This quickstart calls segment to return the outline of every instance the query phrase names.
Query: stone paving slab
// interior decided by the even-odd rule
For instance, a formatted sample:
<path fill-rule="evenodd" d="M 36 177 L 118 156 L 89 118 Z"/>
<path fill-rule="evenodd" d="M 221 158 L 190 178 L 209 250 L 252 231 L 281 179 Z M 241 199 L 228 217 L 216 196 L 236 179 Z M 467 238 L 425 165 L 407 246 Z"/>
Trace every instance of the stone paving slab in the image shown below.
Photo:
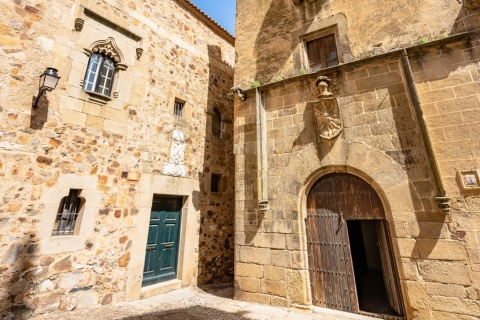
<path fill-rule="evenodd" d="M 201 290 L 197 288 L 184 288 L 145 299 L 106 306 L 96 306 L 86 309 L 70 311 L 58 311 L 45 315 L 37 315 L 30 318 L 34 320 L 85 320 L 89 319 L 102 320 L 278 320 L 365 320 L 374 318 L 321 308 L 315 308 L 303 312 L 293 309 L 261 305 L 226 298 L 233 289 L 230 288 L 207 292 Z"/>

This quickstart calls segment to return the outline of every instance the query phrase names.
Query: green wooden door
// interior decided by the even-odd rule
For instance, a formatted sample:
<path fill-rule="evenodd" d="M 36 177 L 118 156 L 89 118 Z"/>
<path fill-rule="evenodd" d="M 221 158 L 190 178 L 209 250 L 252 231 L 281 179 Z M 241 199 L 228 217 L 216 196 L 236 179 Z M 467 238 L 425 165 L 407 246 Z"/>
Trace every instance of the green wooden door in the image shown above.
<path fill-rule="evenodd" d="M 172 197 L 154 196 L 149 228 L 144 268 L 142 286 L 146 286 L 173 279 L 177 277 L 179 238 L 181 217 L 182 197 Z"/>

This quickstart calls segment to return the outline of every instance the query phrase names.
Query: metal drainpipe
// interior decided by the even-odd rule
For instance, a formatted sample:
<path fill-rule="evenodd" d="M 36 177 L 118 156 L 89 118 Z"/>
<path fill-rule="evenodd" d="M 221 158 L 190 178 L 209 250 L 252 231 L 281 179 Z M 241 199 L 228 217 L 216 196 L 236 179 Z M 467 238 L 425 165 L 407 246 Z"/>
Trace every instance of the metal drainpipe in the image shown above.
<path fill-rule="evenodd" d="M 450 213 L 450 198 L 447 196 L 442 177 L 433 146 L 421 104 L 415 84 L 413 75 L 406 48 L 402 52 L 402 62 L 407 83 L 408 91 L 414 107 L 416 119 L 419 125 L 422 136 L 425 146 L 431 169 L 433 171 L 436 189 L 437 194 L 435 198 L 439 208 L 443 213 L 448 214 Z"/>

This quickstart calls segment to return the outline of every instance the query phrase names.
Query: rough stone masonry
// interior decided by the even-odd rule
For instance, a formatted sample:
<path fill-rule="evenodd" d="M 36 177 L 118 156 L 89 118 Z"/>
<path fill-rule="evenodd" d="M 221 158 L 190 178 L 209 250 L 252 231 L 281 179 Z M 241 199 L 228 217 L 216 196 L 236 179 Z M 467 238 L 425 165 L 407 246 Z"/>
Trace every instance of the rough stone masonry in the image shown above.
<path fill-rule="evenodd" d="M 58 309 L 65 310 L 137 299 L 153 290 L 165 290 L 185 286 L 233 281 L 233 103 L 226 96 L 233 84 L 234 38 L 188 1 L 128 1 L 106 0 L 37 1 L 17 0 L 0 2 L 0 64 L 3 71 L 0 80 L 0 317 L 26 318 L 32 313 L 47 313 Z M 168 195 L 182 198 L 176 280 L 163 289 L 161 285 L 141 288 L 153 195 Z M 110 94 L 99 94 L 88 87 L 87 70 L 95 54 L 112 61 L 115 67 Z M 71 190 L 80 190 L 80 211 L 72 234 L 64 236 L 53 235 L 54 226 L 64 222 L 58 216 Z M 41 97 L 37 108 L 31 107 L 38 91 L 38 76 L 48 67 L 56 68 L 61 78 L 56 89 Z M 185 168 L 184 177 L 163 169 L 170 162 L 174 131 L 182 132 L 184 139 L 180 144 L 183 154 L 176 166 Z M 222 176 L 222 188 L 211 193 L 211 173 Z M 181 103 L 183 111 L 175 113 L 176 103 Z M 215 120 L 217 132 L 211 131 Z"/>

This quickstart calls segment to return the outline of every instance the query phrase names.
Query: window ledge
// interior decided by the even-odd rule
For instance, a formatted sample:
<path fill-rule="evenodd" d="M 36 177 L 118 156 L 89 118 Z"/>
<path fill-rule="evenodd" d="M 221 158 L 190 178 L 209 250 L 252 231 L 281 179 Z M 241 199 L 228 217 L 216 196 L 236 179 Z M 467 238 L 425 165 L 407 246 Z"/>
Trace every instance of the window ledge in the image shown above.
<path fill-rule="evenodd" d="M 41 248 L 42 254 L 54 254 L 77 251 L 84 249 L 87 238 L 82 236 L 69 235 L 71 236 L 55 236 L 44 239 L 41 242 Z"/>
<path fill-rule="evenodd" d="M 112 98 L 108 96 L 103 95 L 96 92 L 91 91 L 87 90 L 83 90 L 89 95 L 89 100 L 93 102 L 105 105 L 110 101 L 112 100 Z"/>
<path fill-rule="evenodd" d="M 181 127 L 187 127 L 188 125 L 188 121 L 184 118 L 174 115 L 174 119 L 175 125 L 177 125 Z"/>

